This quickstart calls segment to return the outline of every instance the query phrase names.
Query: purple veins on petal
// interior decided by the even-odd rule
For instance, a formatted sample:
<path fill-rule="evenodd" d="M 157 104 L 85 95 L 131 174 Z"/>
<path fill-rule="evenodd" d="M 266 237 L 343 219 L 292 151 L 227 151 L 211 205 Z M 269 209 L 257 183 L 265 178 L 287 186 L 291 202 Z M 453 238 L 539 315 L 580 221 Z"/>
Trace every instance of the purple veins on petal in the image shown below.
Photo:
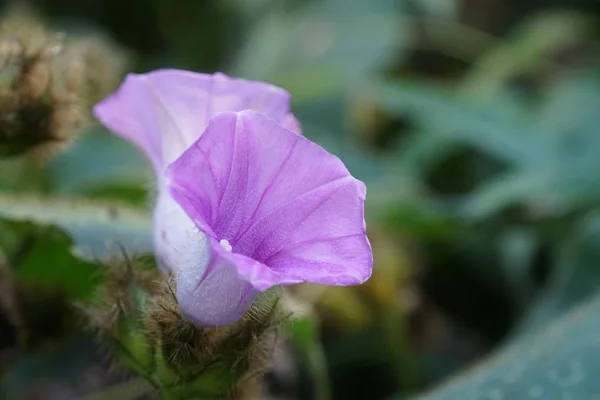
<path fill-rule="evenodd" d="M 309 282 L 333 285 L 347 285 L 363 283 L 370 276 L 372 265 L 372 252 L 365 232 L 364 213 L 365 187 L 363 183 L 353 178 L 340 160 L 309 140 L 290 131 L 263 114 L 251 111 L 221 113 L 214 117 L 201 138 L 167 169 L 168 183 L 173 196 L 201 230 L 217 243 L 225 239 L 232 248 L 229 259 L 237 268 L 239 276 L 261 292 L 275 285 Z M 225 254 L 219 244 L 219 253 Z"/>
<path fill-rule="evenodd" d="M 178 301 L 184 314 L 199 325 L 216 326 L 232 323 L 244 313 L 259 293 L 273 286 L 307 282 L 335 285 L 360 284 L 370 277 L 373 262 L 371 249 L 365 232 L 364 207 L 366 189 L 363 183 L 353 178 L 340 160 L 301 135 L 300 125 L 289 109 L 290 95 L 284 90 L 265 83 L 232 78 L 220 73 L 210 75 L 178 70 L 159 70 L 145 74 L 129 74 L 118 91 L 94 107 L 94 114 L 109 129 L 142 149 L 152 163 L 157 175 L 158 200 L 154 212 L 154 230 L 155 250 L 161 269 L 176 276 Z"/>

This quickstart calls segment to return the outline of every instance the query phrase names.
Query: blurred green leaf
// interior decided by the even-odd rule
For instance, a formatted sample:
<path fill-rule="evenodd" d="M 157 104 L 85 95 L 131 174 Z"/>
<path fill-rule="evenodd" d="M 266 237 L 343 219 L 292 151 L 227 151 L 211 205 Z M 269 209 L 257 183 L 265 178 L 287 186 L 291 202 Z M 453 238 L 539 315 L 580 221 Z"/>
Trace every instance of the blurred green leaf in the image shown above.
<path fill-rule="evenodd" d="M 511 286 L 518 305 L 520 306 L 528 302 L 534 290 L 534 283 L 531 274 L 531 267 L 533 264 L 540 241 L 533 230 L 520 227 L 510 227 L 498 234 L 497 244 L 499 249 L 500 265 L 502 266 L 507 281 Z"/>
<path fill-rule="evenodd" d="M 104 400 L 108 399 L 115 400 L 133 400 L 141 398 L 145 396 L 151 396 L 156 391 L 147 382 L 145 379 L 131 379 L 97 391 L 93 392 L 81 397 L 79 400 Z"/>
<path fill-rule="evenodd" d="M 152 179 L 152 172 L 149 164 L 142 154 L 131 144 L 115 135 L 107 133 L 105 129 L 99 126 L 93 126 L 78 138 L 72 146 L 52 159 L 48 167 L 48 172 L 51 182 L 52 190 L 61 195 L 84 195 L 97 192 L 102 189 L 119 188 L 125 187 L 130 190 L 136 188 L 145 193 L 145 184 Z"/>
<path fill-rule="evenodd" d="M 445 17 L 449 19 L 454 19 L 458 15 L 460 11 L 459 6 L 459 1 L 455 0 L 423 0 L 417 4 L 429 15 L 432 15 L 440 17 Z"/>
<path fill-rule="evenodd" d="M 512 106 L 506 107 L 505 101 L 499 102 L 485 101 L 477 103 L 465 100 L 435 87 L 412 83 L 391 82 L 375 84 L 372 88 L 372 98 L 379 107 L 391 113 L 415 118 L 420 129 L 443 139 L 471 146 L 508 164 L 507 170 L 485 181 L 472 193 L 462 207 L 465 216 L 480 219 L 495 213 L 512 204 L 528 204 L 536 215 L 559 214 L 600 202 L 600 175 L 588 173 L 594 170 L 600 170 L 600 160 L 597 156 L 600 140 L 597 134 L 597 120 L 595 110 L 600 108 L 600 80 L 596 73 L 575 73 L 554 86 L 544 95 L 537 114 L 514 113 Z"/>
<path fill-rule="evenodd" d="M 66 395 L 70 398 L 83 386 L 96 386 L 108 380 L 100 367 L 100 361 L 97 356 L 96 343 L 94 339 L 80 334 L 75 334 L 70 338 L 62 341 L 54 346 L 47 346 L 36 351 L 25 354 L 16 362 L 0 382 L 8 395 L 7 399 L 48 398 L 52 394 Z M 100 382 L 90 382 L 89 377 L 92 373 Z"/>
<path fill-rule="evenodd" d="M 600 109 L 600 77 L 596 71 L 574 71 L 568 74 L 562 79 L 552 83 L 544 88 L 541 105 L 538 110 L 538 117 L 533 129 L 537 134 L 548 139 L 559 150 L 572 136 L 574 132 L 580 132 L 579 135 L 584 135 L 589 140 L 600 141 L 597 134 L 598 109 Z"/>
<path fill-rule="evenodd" d="M 296 100 L 318 97 L 324 94 L 344 90 L 355 85 L 366 78 L 366 74 L 379 68 L 391 59 L 392 53 L 395 59 L 401 55 L 408 34 L 406 24 L 400 24 L 398 19 L 404 7 L 402 2 L 390 0 L 375 0 L 367 3 L 357 0 L 325 0 L 321 1 L 306 2 L 299 7 L 286 10 L 282 7 L 275 8 L 258 23 L 233 64 L 232 74 L 254 79 L 267 80 L 284 87 L 290 91 Z"/>
<path fill-rule="evenodd" d="M 550 201 L 550 197 L 554 194 L 551 183 L 552 177 L 550 171 L 540 171 L 541 174 L 536 171 L 518 170 L 520 171 L 511 171 L 489 179 L 476 188 L 465 201 L 462 207 L 465 216 L 475 219 L 483 219 L 489 217 L 503 208 L 511 204 L 544 202 L 549 207 L 553 205 Z"/>
<path fill-rule="evenodd" d="M 105 260 L 118 253 L 117 245 L 129 252 L 143 253 L 151 251 L 152 247 L 151 232 L 151 221 L 149 216 L 137 210 L 116 203 L 83 201 L 59 198 L 41 198 L 21 196 L 0 195 L 0 217 L 10 220 L 19 221 L 29 221 L 44 225 L 55 225 L 62 229 L 72 237 L 77 253 L 88 258 Z"/>
<path fill-rule="evenodd" d="M 386 224 L 401 231 L 423 239 L 442 238 L 456 238 L 467 231 L 468 226 L 464 222 L 460 215 L 456 212 L 450 204 L 445 204 L 429 199 L 421 198 L 408 202 L 402 201 L 398 201 L 393 206 L 389 206 L 385 215 L 386 219 Z"/>
<path fill-rule="evenodd" d="M 513 335 L 516 336 L 528 334 L 547 325 L 553 320 L 561 316 L 582 301 L 594 294 L 600 287 L 600 216 L 596 214 L 585 218 L 570 231 L 565 232 L 565 239 L 560 242 L 557 255 L 548 286 L 540 296 L 527 311 Z"/>
<path fill-rule="evenodd" d="M 527 115 L 520 112 L 506 99 L 496 102 L 491 101 L 474 103 L 456 96 L 450 91 L 422 83 L 396 81 L 392 82 L 381 81 L 370 85 L 370 95 L 375 105 L 392 114 L 401 116 L 414 118 L 422 129 L 433 134 L 459 142 L 468 144 L 503 161 L 513 164 L 528 164 L 533 162 L 543 148 L 544 143 L 527 132 Z"/>
<path fill-rule="evenodd" d="M 470 371 L 456 378 L 427 394 L 417 398 L 421 400 L 446 400 L 533 399 L 557 400 L 568 399 L 594 399 L 600 392 L 600 382 L 595 375 L 600 357 L 600 297 L 596 296 L 591 300 L 549 326 L 536 332 L 524 340 L 510 344 L 488 360 L 477 365 Z"/>
<path fill-rule="evenodd" d="M 42 227 L 28 223 L 16 228 L 22 233 L 20 242 L 18 246 L 6 246 L 3 240 L 0 240 L 0 246 L 8 258 L 10 265 L 13 269 L 15 278 L 18 282 L 31 287 L 45 288 L 49 291 L 62 294 L 71 300 L 80 300 L 90 295 L 100 279 L 98 272 L 98 265 L 77 258 L 71 252 L 72 241 L 69 237 L 58 229 L 50 226 Z"/>
<path fill-rule="evenodd" d="M 510 79 L 538 71 L 550 63 L 553 55 L 561 51 L 582 43 L 589 38 L 593 30 L 593 22 L 588 15 L 572 11 L 562 10 L 553 10 L 534 14 L 523 23 L 501 44 L 493 48 L 476 62 L 466 77 L 461 90 L 466 95 L 478 99 L 492 96 L 501 89 Z"/>
<path fill-rule="evenodd" d="M 600 203 L 600 175 L 589 171 L 600 171 L 600 159 L 597 155 L 600 148 L 596 110 L 600 108 L 600 80 L 596 74 L 584 73 L 574 73 L 548 90 L 540 107 L 538 120 L 530 130 L 540 143 L 529 163 L 514 166 L 511 171 L 489 180 L 479 187 L 464 206 L 465 212 L 472 217 L 483 218 L 509 205 L 523 203 L 530 205 L 536 214 L 560 214 Z M 520 146 L 528 146 L 528 141 L 523 141 Z"/>
<path fill-rule="evenodd" d="M 29 192 L 44 189 L 47 183 L 47 179 L 46 174 L 41 163 L 31 157 L 25 156 L 16 158 L 4 159 L 0 159 L 0 192 L 6 192 L 10 191 L 15 192 Z"/>

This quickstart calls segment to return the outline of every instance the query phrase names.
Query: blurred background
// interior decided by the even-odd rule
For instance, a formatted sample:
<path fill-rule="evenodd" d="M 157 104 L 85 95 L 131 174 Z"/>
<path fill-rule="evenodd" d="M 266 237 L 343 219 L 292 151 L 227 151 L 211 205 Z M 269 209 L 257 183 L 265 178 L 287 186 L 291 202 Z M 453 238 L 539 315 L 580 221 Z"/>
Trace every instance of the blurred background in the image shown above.
<path fill-rule="evenodd" d="M 599 0 L 32 0 L 27 3 L 48 30 L 95 38 L 78 51 L 86 53 L 85 62 L 64 67 L 67 77 L 92 73 L 100 98 L 115 88 L 126 72 L 143 72 L 162 67 L 182 68 L 209 73 L 216 71 L 277 84 L 292 93 L 292 108 L 306 136 L 340 157 L 356 177 L 367 183 L 367 224 L 375 258 L 374 274 L 366 285 L 349 288 L 327 288 L 307 285 L 290 288 L 290 301 L 303 317 L 288 327 L 265 382 L 265 398 L 278 399 L 438 399 L 599 399 L 600 383 L 594 380 L 600 358 L 600 308 L 593 299 L 600 286 L 600 57 Z M 7 399 L 73 399 L 120 379 L 107 373 L 85 330 L 75 323 L 62 299 L 85 297 L 92 265 L 70 252 L 73 238 L 66 219 L 20 218 L 10 196 L 52 196 L 58 199 L 90 199 L 128 204 L 133 209 L 148 210 L 152 175 L 144 156 L 91 121 L 79 129 L 71 145 L 51 156 L 28 155 L 0 160 L 0 246 L 19 284 L 19 307 L 4 306 L 0 326 L 0 379 Z M 0 54 L 4 77 L 8 51 L 4 42 Z M 9 298 L 5 277 L 0 296 Z M 135 398 L 116 391 L 111 398 Z M 17 3 L 2 2 L 4 11 Z M 449 386 L 442 383 L 459 373 Z"/>

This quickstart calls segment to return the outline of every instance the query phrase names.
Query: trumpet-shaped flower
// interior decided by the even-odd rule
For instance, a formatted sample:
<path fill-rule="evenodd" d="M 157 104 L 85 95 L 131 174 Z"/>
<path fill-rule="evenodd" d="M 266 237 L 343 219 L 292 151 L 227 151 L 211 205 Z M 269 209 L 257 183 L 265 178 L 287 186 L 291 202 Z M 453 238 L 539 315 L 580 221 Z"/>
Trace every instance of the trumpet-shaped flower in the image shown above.
<path fill-rule="evenodd" d="M 162 269 L 175 275 L 179 307 L 189 319 L 202 326 L 217 326 L 232 323 L 245 312 L 260 292 L 274 286 L 308 282 L 330 285 L 351 285 L 363 283 L 371 275 L 372 253 L 365 231 L 364 208 L 366 189 L 363 183 L 353 178 L 340 160 L 301 135 L 299 125 L 289 110 L 289 93 L 268 84 L 230 78 L 222 74 L 207 75 L 175 70 L 162 70 L 142 75 L 129 75 L 117 92 L 95 107 L 94 113 L 109 129 L 140 147 L 152 162 L 157 175 L 158 197 L 154 212 L 154 239 L 157 258 Z"/>

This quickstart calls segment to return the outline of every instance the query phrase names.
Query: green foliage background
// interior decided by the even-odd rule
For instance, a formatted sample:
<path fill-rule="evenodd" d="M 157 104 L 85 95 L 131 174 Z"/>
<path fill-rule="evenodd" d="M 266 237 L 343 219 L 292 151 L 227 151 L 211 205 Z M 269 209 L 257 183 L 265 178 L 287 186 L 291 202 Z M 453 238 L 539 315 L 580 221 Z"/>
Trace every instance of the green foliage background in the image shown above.
<path fill-rule="evenodd" d="M 308 287 L 293 288 L 296 301 L 313 311 L 287 328 L 295 374 L 285 379 L 276 362 L 268 390 L 291 399 L 567 399 L 600 399 L 600 382 L 595 376 L 600 358 L 600 96 L 598 17 L 600 8 L 597 1 L 391 0 L 87 0 L 33 0 L 51 27 L 101 35 L 128 49 L 132 57 L 131 71 L 141 72 L 162 67 L 178 67 L 204 72 L 223 71 L 232 75 L 268 81 L 292 92 L 293 108 L 307 137 L 339 156 L 368 187 L 367 220 L 375 253 L 374 277 L 364 287 L 331 289 Z M 72 145 L 42 165 L 26 156 L 0 160 L 0 248 L 20 285 L 29 288 L 19 303 L 47 316 L 24 322 L 30 333 L 25 347 L 17 346 L 15 329 L 3 317 L 0 338 L 0 375 L 7 398 L 43 398 L 25 392 L 37 387 L 48 396 L 57 384 L 70 388 L 54 398 L 76 398 L 90 389 L 81 386 L 83 366 L 96 365 L 92 343 L 68 310 L 52 307 L 62 299 L 84 300 L 99 280 L 95 271 L 122 251 L 149 253 L 151 171 L 141 154 L 94 123 L 84 128 Z"/>

